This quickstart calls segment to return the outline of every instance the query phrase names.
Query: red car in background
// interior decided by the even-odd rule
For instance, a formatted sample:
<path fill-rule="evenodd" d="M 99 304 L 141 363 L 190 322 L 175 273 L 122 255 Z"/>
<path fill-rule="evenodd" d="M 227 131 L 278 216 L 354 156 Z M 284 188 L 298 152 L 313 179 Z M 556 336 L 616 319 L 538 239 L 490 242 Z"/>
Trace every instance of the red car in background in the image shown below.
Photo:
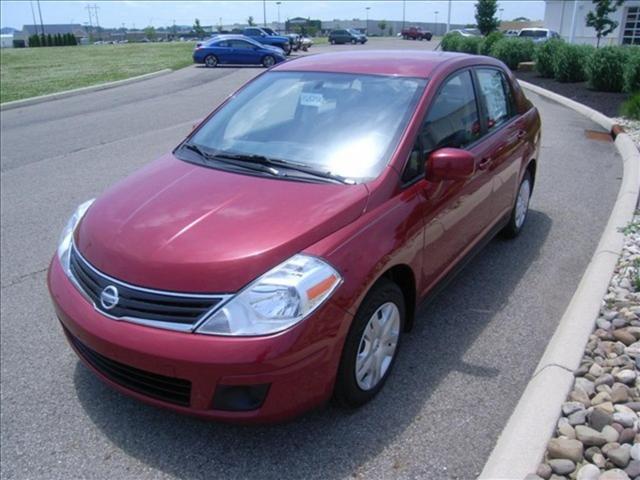
<path fill-rule="evenodd" d="M 401 34 L 402 38 L 406 40 L 408 39 L 415 40 L 425 40 L 430 41 L 432 37 L 432 33 L 430 31 L 426 31 L 419 27 L 412 26 L 407 28 L 402 29 Z"/>
<path fill-rule="evenodd" d="M 148 403 L 207 418 L 228 421 L 279 421 L 334 399 L 348 406 L 359 406 L 377 395 L 391 372 L 403 334 L 411 328 L 417 305 L 499 231 L 512 238 L 522 231 L 535 178 L 540 138 L 540 117 L 506 67 L 495 59 L 460 54 L 411 51 L 361 51 L 308 56 L 278 65 L 249 82 L 214 111 L 177 148 L 111 188 L 97 200 L 83 203 L 68 222 L 49 270 L 48 282 L 55 309 L 71 346 L 93 372 L 116 389 Z"/>

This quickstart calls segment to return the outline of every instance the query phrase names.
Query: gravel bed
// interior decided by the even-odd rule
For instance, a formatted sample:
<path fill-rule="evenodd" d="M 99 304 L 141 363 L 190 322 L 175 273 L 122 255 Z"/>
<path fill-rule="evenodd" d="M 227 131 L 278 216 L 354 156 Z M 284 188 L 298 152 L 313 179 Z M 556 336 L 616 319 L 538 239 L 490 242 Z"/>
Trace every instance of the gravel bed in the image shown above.
<path fill-rule="evenodd" d="M 621 117 L 616 117 L 618 118 L 613 118 L 614 122 L 624 127 L 625 132 L 630 135 L 630 136 L 638 148 L 640 149 L 640 120 L 633 120 Z"/>
<path fill-rule="evenodd" d="M 605 296 L 595 328 L 588 341 L 580 367 L 574 372 L 575 380 L 573 387 L 562 409 L 553 438 L 549 441 L 544 460 L 539 466 L 536 473 L 527 476 L 526 480 L 559 480 L 563 479 L 584 480 L 640 480 L 640 341 L 640 217 L 637 212 L 634 221 L 624 229 L 626 235 L 624 248 Z"/>

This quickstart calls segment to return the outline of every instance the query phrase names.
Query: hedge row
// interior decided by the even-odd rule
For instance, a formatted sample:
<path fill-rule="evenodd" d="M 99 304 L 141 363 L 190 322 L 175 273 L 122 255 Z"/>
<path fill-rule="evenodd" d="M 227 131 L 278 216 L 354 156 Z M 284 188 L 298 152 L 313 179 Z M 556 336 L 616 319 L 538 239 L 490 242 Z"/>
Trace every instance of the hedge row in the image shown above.
<path fill-rule="evenodd" d="M 599 91 L 622 92 L 640 92 L 640 47 L 605 47 L 597 49 L 588 45 L 576 45 L 567 43 L 559 39 L 554 39 L 538 45 L 529 40 L 503 37 L 501 33 L 495 32 L 486 37 L 465 37 L 457 33 L 450 33 L 444 36 L 441 43 L 442 50 L 476 54 L 490 55 L 504 62 L 510 69 L 516 70 L 520 62 L 535 61 L 537 71 L 541 76 L 555 79 L 560 82 L 575 82 L 588 81 L 591 87 Z"/>
<path fill-rule="evenodd" d="M 39 47 L 62 46 L 72 46 L 78 44 L 76 37 L 71 33 L 65 34 L 58 34 L 50 35 L 52 34 L 42 35 L 31 35 L 29 38 L 29 47 Z"/>

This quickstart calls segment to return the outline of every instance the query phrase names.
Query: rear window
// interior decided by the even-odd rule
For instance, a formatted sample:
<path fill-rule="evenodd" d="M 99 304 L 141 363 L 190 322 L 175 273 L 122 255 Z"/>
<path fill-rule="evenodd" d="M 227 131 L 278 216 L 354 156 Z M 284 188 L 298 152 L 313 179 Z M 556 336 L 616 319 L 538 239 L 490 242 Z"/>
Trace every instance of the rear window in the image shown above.
<path fill-rule="evenodd" d="M 547 36 L 547 32 L 542 30 L 522 30 L 519 35 L 520 37 L 537 38 L 543 38 Z"/>

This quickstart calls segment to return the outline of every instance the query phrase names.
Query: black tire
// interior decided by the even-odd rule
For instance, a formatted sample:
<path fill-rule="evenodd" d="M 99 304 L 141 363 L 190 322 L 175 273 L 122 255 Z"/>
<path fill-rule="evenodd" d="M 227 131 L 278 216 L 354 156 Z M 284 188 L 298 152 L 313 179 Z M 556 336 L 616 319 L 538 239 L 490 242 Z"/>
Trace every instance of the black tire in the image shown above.
<path fill-rule="evenodd" d="M 271 55 L 266 55 L 262 60 L 262 64 L 265 68 L 269 68 L 273 66 L 276 62 L 274 57 Z"/>
<path fill-rule="evenodd" d="M 381 279 L 371 289 L 360 306 L 355 316 L 346 339 L 337 375 L 334 393 L 334 399 L 338 404 L 348 407 L 358 407 L 370 401 L 383 387 L 391 372 L 399 351 L 402 334 L 405 323 L 405 306 L 403 294 L 398 285 L 386 279 Z M 356 361 L 365 329 L 375 312 L 383 305 L 390 302 L 396 305 L 400 318 L 399 330 L 394 353 L 390 363 L 384 374 L 373 388 L 365 390 L 360 387 L 356 378 Z"/>
<path fill-rule="evenodd" d="M 214 55 L 209 55 L 205 57 L 204 62 L 206 67 L 212 68 L 216 67 L 218 63 L 218 58 Z"/>
<path fill-rule="evenodd" d="M 524 176 L 519 187 L 511 214 L 508 223 L 501 232 L 502 236 L 506 238 L 515 238 L 520 234 L 526 222 L 530 197 L 532 189 L 532 178 L 529 171 L 527 171 Z M 526 208 L 523 219 L 519 221 L 518 214 L 518 205 L 521 193 L 525 184 L 528 184 L 528 193 L 526 201 Z"/>
<path fill-rule="evenodd" d="M 336 43 L 336 41 L 334 39 L 330 39 L 330 44 L 335 45 Z"/>

